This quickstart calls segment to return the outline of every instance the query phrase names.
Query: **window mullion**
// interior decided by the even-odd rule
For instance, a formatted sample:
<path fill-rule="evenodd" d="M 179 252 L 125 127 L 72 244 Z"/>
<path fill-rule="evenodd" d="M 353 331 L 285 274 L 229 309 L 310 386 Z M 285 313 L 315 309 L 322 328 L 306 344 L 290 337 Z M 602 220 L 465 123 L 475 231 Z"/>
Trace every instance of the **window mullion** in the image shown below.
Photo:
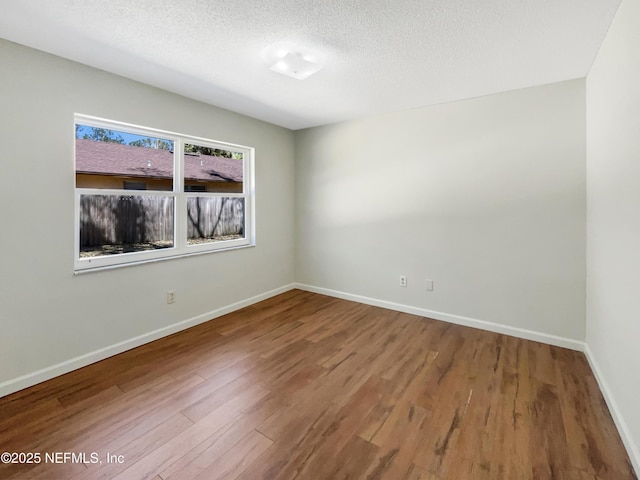
<path fill-rule="evenodd" d="M 184 193 L 184 141 L 179 138 L 174 142 L 174 192 L 176 200 L 175 225 L 175 243 L 178 250 L 182 252 L 186 251 L 187 223 L 187 216 L 186 197 Z"/>

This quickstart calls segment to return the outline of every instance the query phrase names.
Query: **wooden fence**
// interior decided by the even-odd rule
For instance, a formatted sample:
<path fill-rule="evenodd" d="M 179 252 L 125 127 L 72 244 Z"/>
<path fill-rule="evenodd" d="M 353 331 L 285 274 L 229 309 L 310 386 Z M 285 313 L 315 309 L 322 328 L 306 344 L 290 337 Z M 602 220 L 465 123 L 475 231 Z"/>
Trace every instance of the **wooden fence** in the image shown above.
<path fill-rule="evenodd" d="M 82 195 L 80 199 L 80 244 L 81 248 L 113 244 L 125 244 L 171 242 L 173 238 L 174 224 L 174 197 L 125 195 Z M 209 238 L 228 235 L 242 235 L 244 231 L 244 198 L 204 197 L 188 197 L 187 208 L 188 238 Z"/>
<path fill-rule="evenodd" d="M 221 236 L 236 235 L 242 235 L 244 232 L 244 198 L 212 197 L 188 197 L 187 202 L 187 214 L 188 218 L 187 225 L 188 229 L 187 234 L 187 238 L 191 239 L 198 238 L 213 238 Z"/>

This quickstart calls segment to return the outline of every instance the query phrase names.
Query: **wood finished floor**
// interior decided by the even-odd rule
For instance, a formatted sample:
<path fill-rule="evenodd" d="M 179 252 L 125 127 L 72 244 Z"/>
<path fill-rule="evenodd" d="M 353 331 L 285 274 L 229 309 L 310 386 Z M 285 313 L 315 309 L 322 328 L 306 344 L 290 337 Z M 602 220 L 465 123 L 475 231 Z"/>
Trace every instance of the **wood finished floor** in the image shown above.
<path fill-rule="evenodd" d="M 636 478 L 592 373 L 582 353 L 296 290 L 0 399 L 0 452 L 40 452 L 43 463 L 28 465 L 0 465 L 1 479 L 229 480 L 284 479 L 496 480 L 557 479 L 623 480 Z M 97 453 L 103 464 L 45 463 L 44 453 L 65 452 Z M 106 464 L 106 453 L 122 455 L 125 463 Z"/>

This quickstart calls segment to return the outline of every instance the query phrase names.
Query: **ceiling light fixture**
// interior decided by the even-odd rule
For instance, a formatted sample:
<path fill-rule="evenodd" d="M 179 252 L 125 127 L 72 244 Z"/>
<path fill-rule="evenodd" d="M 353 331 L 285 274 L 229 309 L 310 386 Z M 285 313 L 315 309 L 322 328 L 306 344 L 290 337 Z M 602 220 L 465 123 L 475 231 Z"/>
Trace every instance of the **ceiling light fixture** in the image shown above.
<path fill-rule="evenodd" d="M 289 52 L 281 58 L 276 61 L 270 68 L 270 70 L 286 75 L 299 80 L 305 79 L 317 72 L 322 68 L 322 64 L 298 52 Z"/>

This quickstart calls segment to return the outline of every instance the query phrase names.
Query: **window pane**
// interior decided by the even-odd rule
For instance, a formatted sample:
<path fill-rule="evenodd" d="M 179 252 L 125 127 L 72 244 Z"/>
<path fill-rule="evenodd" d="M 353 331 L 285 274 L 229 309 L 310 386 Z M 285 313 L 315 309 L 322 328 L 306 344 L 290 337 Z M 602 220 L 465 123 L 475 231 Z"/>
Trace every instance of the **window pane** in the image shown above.
<path fill-rule="evenodd" d="M 81 188 L 134 189 L 132 185 L 145 186 L 139 189 L 173 191 L 173 169 L 174 163 L 173 142 L 165 139 L 149 137 L 101 128 L 76 124 L 76 187 Z"/>
<path fill-rule="evenodd" d="M 147 187 L 146 182 L 144 182 L 124 181 L 123 188 L 126 190 L 147 190 Z"/>
<path fill-rule="evenodd" d="M 174 198 L 166 196 L 120 195 L 80 195 L 80 258 L 153 250 L 174 247 Z"/>
<path fill-rule="evenodd" d="M 243 193 L 243 153 L 230 150 L 225 150 L 187 143 L 184 147 L 184 173 L 185 191 L 197 191 L 231 193 Z"/>
<path fill-rule="evenodd" d="M 187 197 L 188 230 L 187 243 L 191 245 L 220 241 L 241 239 L 245 237 L 245 229 L 244 198 L 231 197 L 209 197 Z"/>

